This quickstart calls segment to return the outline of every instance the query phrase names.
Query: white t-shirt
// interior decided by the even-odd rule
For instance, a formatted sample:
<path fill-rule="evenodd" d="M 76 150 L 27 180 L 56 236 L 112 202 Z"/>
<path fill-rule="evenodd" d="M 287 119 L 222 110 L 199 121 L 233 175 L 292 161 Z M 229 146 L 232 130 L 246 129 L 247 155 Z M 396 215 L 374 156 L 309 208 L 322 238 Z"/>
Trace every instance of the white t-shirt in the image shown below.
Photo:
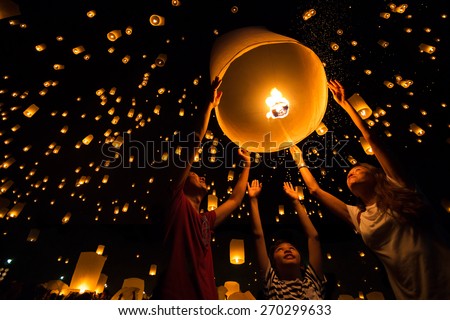
<path fill-rule="evenodd" d="M 450 299 L 450 249 L 439 244 L 423 233 L 413 229 L 411 226 L 398 223 L 391 215 L 380 213 L 376 205 L 366 206 L 366 211 L 361 212 L 358 222 L 359 207 L 347 205 L 348 210 L 353 224 L 365 243 L 378 257 L 382 262 L 384 266 L 394 293 L 397 299 Z"/>

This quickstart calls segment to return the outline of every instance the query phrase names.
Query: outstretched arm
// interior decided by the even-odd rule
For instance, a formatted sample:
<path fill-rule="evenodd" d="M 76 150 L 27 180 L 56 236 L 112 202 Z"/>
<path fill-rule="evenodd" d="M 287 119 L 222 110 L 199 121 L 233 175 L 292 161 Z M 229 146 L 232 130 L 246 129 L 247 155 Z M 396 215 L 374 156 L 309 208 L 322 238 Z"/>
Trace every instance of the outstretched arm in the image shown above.
<path fill-rule="evenodd" d="M 298 146 L 294 145 L 290 147 L 290 152 L 299 169 L 299 171 L 311 195 L 318 199 L 323 205 L 333 213 L 353 227 L 353 223 L 352 222 L 345 203 L 333 195 L 323 190 L 319 185 L 310 171 L 305 162 L 303 158 L 302 152 Z"/>
<path fill-rule="evenodd" d="M 258 197 L 261 191 L 262 185 L 259 181 L 255 179 L 251 184 L 247 183 L 247 187 L 250 204 L 251 228 L 255 243 L 257 257 L 259 269 L 260 276 L 263 278 L 267 269 L 269 265 L 269 259 L 266 246 L 265 239 L 262 227 L 259 211 L 258 201 Z"/>
<path fill-rule="evenodd" d="M 215 227 L 228 217 L 241 203 L 243 199 L 247 185 L 250 170 L 251 160 L 249 152 L 243 149 L 238 149 L 238 152 L 243 162 L 243 169 L 236 184 L 230 197 L 221 205 L 215 209 L 216 213 Z"/>
<path fill-rule="evenodd" d="M 299 219 L 307 238 L 308 246 L 309 263 L 313 268 L 320 279 L 324 278 L 323 272 L 321 244 L 320 245 L 319 235 L 316 229 L 308 216 L 306 211 L 304 207 L 300 204 L 297 193 L 290 182 L 284 182 L 283 188 L 286 194 L 291 201 L 294 208 L 298 215 Z"/>
<path fill-rule="evenodd" d="M 410 182 L 402 168 L 385 149 L 383 145 L 375 135 L 372 135 L 367 125 L 348 101 L 345 95 L 345 90 L 341 83 L 336 80 L 330 80 L 328 83 L 328 87 L 332 93 L 334 99 L 348 114 L 356 126 L 360 131 L 362 135 L 370 145 L 378 161 L 386 174 L 403 185 L 407 186 Z"/>
<path fill-rule="evenodd" d="M 218 92 L 218 89 L 222 82 L 221 78 L 216 77 L 211 84 L 210 91 L 210 96 L 208 99 L 208 104 L 204 108 L 199 118 L 199 122 L 195 126 L 193 130 L 194 135 L 188 135 L 187 147 L 182 150 L 182 160 L 186 165 L 182 167 L 177 165 L 174 181 L 174 188 L 184 183 L 188 175 L 197 152 L 200 147 L 201 142 L 206 132 L 212 110 L 220 103 L 222 92 Z"/>

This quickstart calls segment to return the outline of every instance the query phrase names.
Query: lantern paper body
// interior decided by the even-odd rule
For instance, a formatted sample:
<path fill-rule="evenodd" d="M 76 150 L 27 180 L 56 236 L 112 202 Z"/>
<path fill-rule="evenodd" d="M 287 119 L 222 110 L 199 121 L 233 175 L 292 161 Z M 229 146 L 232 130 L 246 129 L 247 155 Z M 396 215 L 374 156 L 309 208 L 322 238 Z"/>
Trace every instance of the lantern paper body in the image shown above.
<path fill-rule="evenodd" d="M 4 0 L 0 1 L 0 20 L 3 19 L 11 17 L 20 15 L 21 14 L 19 6 L 15 1 L 7 0 Z"/>
<path fill-rule="evenodd" d="M 87 291 L 95 291 L 100 278 L 101 272 L 107 257 L 98 255 L 96 252 L 81 252 L 74 272 L 71 280 L 70 287 L 72 289 L 78 289 L 82 292 Z"/>
<path fill-rule="evenodd" d="M 232 239 L 230 243 L 230 263 L 235 264 L 243 264 L 245 261 L 245 257 L 244 240 L 240 239 Z"/>
<path fill-rule="evenodd" d="M 99 294 L 103 293 L 108 277 L 106 274 L 102 273 L 101 273 L 98 281 L 97 286 L 95 290 L 97 294 Z"/>
<path fill-rule="evenodd" d="M 224 285 L 227 290 L 226 294 L 225 294 L 227 298 L 231 296 L 231 295 L 235 293 L 240 292 L 240 285 L 238 282 L 234 281 L 226 281 L 224 284 Z"/>
<path fill-rule="evenodd" d="M 145 285 L 145 281 L 143 279 L 137 278 L 127 278 L 126 280 L 125 278 L 122 287 L 123 288 L 136 288 L 139 290 L 135 290 L 135 292 L 134 296 L 135 300 L 142 300 L 143 296 L 144 289 Z"/>
<path fill-rule="evenodd" d="M 246 27 L 226 33 L 216 40 L 211 53 L 210 70 L 211 80 L 218 76 L 223 80 L 220 89 L 223 93 L 219 106 L 215 109 L 219 125 L 231 141 L 251 152 L 272 152 L 284 149 L 299 142 L 310 134 L 317 128 L 325 114 L 328 96 L 326 75 L 321 61 L 314 52 L 294 39 L 271 32 L 262 27 Z M 268 117 L 272 109 L 265 103 L 274 88 L 289 102 L 280 104 L 283 108 L 277 114 L 282 116 Z"/>

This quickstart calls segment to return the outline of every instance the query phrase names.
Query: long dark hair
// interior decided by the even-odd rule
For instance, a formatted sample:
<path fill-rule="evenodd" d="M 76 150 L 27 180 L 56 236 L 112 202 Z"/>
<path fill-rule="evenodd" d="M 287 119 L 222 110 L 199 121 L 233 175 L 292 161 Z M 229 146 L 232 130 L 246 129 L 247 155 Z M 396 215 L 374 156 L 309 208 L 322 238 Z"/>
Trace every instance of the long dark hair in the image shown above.
<path fill-rule="evenodd" d="M 431 207 L 423 194 L 407 187 L 401 186 L 398 185 L 388 178 L 383 170 L 367 163 L 358 163 L 357 166 L 361 166 L 369 170 L 369 171 L 375 178 L 376 184 L 375 186 L 376 202 L 378 209 L 384 214 L 391 215 L 401 223 L 405 223 L 417 226 L 425 226 L 429 220 L 424 217 L 430 213 Z M 361 202 L 357 205 L 360 210 L 365 211 L 366 209 L 364 204 Z"/>

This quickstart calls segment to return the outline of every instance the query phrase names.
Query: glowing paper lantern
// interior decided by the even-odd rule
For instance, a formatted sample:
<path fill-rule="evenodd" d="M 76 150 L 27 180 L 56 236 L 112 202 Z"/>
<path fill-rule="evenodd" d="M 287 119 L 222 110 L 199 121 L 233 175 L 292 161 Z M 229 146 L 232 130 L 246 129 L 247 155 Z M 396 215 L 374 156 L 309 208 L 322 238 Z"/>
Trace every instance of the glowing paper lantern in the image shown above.
<path fill-rule="evenodd" d="M 230 243 L 230 263 L 235 264 L 243 264 L 245 261 L 245 259 L 244 240 L 238 239 L 232 239 Z"/>
<path fill-rule="evenodd" d="M 13 218 L 17 218 L 23 209 L 25 205 L 25 203 L 17 203 L 7 213 L 8 217 Z"/>
<path fill-rule="evenodd" d="M 27 240 L 29 242 L 36 242 L 40 233 L 40 230 L 38 229 L 31 229 L 28 235 Z"/>
<path fill-rule="evenodd" d="M 226 294 L 225 294 L 228 299 L 233 293 L 241 292 L 240 291 L 240 286 L 238 282 L 234 281 L 226 281 L 224 284 L 224 285 L 227 290 Z"/>
<path fill-rule="evenodd" d="M 371 146 L 364 137 L 360 137 L 360 142 L 366 154 L 371 155 L 375 154 L 374 153 Z"/>
<path fill-rule="evenodd" d="M 358 112 L 362 119 L 366 119 L 370 117 L 372 113 L 372 110 L 367 104 L 364 100 L 359 94 L 355 93 L 348 100 L 348 101 L 357 112 Z"/>
<path fill-rule="evenodd" d="M 302 187 L 300 186 L 296 186 L 295 189 L 298 195 L 299 200 L 304 200 L 304 191 Z"/>
<path fill-rule="evenodd" d="M 211 194 L 209 195 L 208 196 L 208 211 L 211 211 L 217 208 L 218 203 L 218 199 L 216 195 L 212 194 Z"/>
<path fill-rule="evenodd" d="M 159 67 L 163 67 L 165 64 L 167 59 L 167 55 L 162 53 L 160 54 L 159 54 L 155 60 L 155 64 Z"/>
<path fill-rule="evenodd" d="M 163 26 L 165 23 L 165 18 L 162 16 L 161 16 L 154 14 L 155 15 L 151 15 L 149 19 L 150 24 L 154 26 Z"/>
<path fill-rule="evenodd" d="M 316 133 L 319 135 L 324 135 L 328 130 L 327 126 L 322 122 L 321 122 L 318 127 L 317 126 Z"/>
<path fill-rule="evenodd" d="M 224 92 L 220 104 L 215 110 L 219 125 L 229 139 L 239 146 L 251 152 L 274 152 L 288 147 L 299 142 L 310 134 L 317 128 L 325 114 L 328 96 L 326 75 L 321 61 L 314 52 L 294 39 L 272 32 L 262 27 L 244 27 L 225 34 L 217 39 L 211 52 L 210 69 L 211 80 L 218 76 L 222 79 L 220 90 Z"/>
<path fill-rule="evenodd" d="M 97 287 L 102 269 L 107 257 L 99 255 L 95 252 L 81 252 L 78 260 L 71 280 L 70 287 L 72 289 L 78 289 L 81 293 L 87 291 L 95 291 Z"/>
<path fill-rule="evenodd" d="M 126 278 L 128 279 L 124 279 L 123 283 L 122 288 L 135 288 L 139 289 L 135 291 L 135 296 L 134 294 L 135 300 L 142 300 L 145 284 L 144 280 L 139 278 Z"/>
<path fill-rule="evenodd" d="M 39 107 L 34 104 L 33 104 L 29 106 L 23 113 L 26 117 L 31 118 L 39 109 Z"/>
<path fill-rule="evenodd" d="M 107 282 L 108 276 L 106 274 L 102 273 L 101 272 L 95 291 L 97 294 L 101 294 L 104 290 L 106 282 Z"/>
<path fill-rule="evenodd" d="M 98 255 L 103 255 L 103 254 L 105 247 L 104 245 L 98 245 L 96 252 Z"/>
<path fill-rule="evenodd" d="M 435 52 L 436 50 L 437 49 L 433 46 L 427 44 L 421 43 L 419 46 L 419 48 L 421 52 L 425 52 L 429 54 L 431 54 Z"/>
<path fill-rule="evenodd" d="M 416 124 L 415 123 L 411 123 L 410 126 L 410 131 L 414 132 L 417 136 L 421 136 L 425 134 L 425 131 Z"/>
<path fill-rule="evenodd" d="M 149 271 L 149 275 L 154 276 L 156 275 L 157 270 L 157 266 L 156 264 L 152 264 Z"/>
<path fill-rule="evenodd" d="M 115 41 L 122 36 L 122 34 L 121 30 L 114 30 L 110 31 L 107 35 L 108 40 L 112 41 L 113 42 Z"/>

